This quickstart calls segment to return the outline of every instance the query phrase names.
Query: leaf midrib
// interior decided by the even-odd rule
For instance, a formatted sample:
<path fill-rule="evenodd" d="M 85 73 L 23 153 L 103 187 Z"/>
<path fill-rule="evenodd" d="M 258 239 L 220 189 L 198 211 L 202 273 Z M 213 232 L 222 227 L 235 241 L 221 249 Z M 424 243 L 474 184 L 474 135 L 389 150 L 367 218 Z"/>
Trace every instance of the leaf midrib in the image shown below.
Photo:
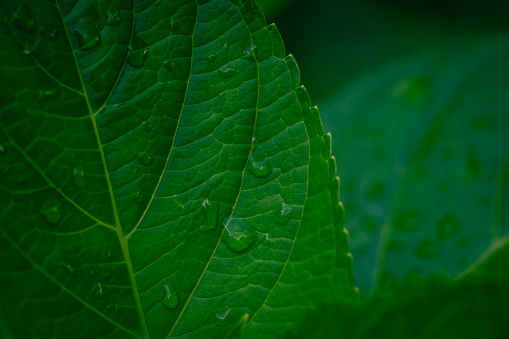
<path fill-rule="evenodd" d="M 94 113 L 92 109 L 86 88 L 83 79 L 80 67 L 74 50 L 66 23 L 58 3 L 55 4 L 63 24 L 64 30 L 68 40 L 69 45 L 71 49 L 77 72 L 82 86 L 83 94 L 85 99 L 96 138 L 105 174 L 113 210 L 116 226 L 116 231 L 126 262 L 132 287 L 136 305 L 142 328 L 144 337 L 148 339 L 150 338 L 147 325 L 141 303 L 137 287 L 132 263 L 127 245 L 127 242 L 123 234 L 115 199 L 110 177 L 102 144 L 100 138 Z M 135 5 L 133 0 L 133 10 L 132 29 L 134 29 L 135 17 Z"/>

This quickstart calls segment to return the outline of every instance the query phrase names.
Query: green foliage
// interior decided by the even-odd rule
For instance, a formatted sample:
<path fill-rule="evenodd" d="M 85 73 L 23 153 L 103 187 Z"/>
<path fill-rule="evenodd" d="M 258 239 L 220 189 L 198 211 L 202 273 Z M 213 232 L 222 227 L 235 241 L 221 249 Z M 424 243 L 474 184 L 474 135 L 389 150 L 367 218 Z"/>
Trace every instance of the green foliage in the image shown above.
<path fill-rule="evenodd" d="M 406 279 L 424 278 L 434 274 L 452 277 L 460 274 L 498 243 L 507 241 L 508 225 L 507 204 L 509 197 L 509 146 L 507 134 L 509 130 L 509 67 L 506 56 L 509 49 L 509 39 L 503 38 L 450 46 L 395 63 L 372 75 L 360 79 L 324 106 L 326 124 L 337 126 L 336 148 L 342 181 L 342 198 L 348 212 L 348 226 L 355 263 L 356 280 L 360 290 L 364 294 L 377 287 L 387 287 Z M 334 116 L 326 112 L 342 112 Z"/>
<path fill-rule="evenodd" d="M 251 337 L 279 337 L 321 298 L 349 299 L 353 292 L 352 260 L 348 252 L 348 238 L 343 229 L 343 214 L 330 135 L 324 134 L 317 108 L 312 106 L 307 91 L 300 84 L 300 72 L 292 56 L 287 56 L 279 31 L 274 25 L 266 26 L 264 16 L 252 1 L 202 0 L 110 1 L 28 1 L 2 3 L 1 41 L 0 180 L 0 304 L 3 321 L 15 337 L 74 338 L 117 338 L 222 337 L 239 332 Z"/>

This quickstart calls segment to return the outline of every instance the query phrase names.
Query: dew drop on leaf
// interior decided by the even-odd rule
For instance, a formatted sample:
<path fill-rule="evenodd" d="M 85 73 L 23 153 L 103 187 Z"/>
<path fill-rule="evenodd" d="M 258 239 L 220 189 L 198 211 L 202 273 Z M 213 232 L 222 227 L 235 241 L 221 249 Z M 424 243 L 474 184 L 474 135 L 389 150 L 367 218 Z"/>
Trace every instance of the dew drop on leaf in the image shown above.
<path fill-rule="evenodd" d="M 245 251 L 253 245 L 258 238 L 258 235 L 254 232 L 230 232 L 227 228 L 223 236 L 223 240 L 229 249 L 233 252 L 237 253 L 241 253 Z"/>
<path fill-rule="evenodd" d="M 283 226 L 287 224 L 290 220 L 292 216 L 293 212 L 293 209 L 288 205 L 284 203 L 283 202 L 281 209 L 279 210 L 274 211 L 275 220 L 277 224 L 279 224 Z"/>
<path fill-rule="evenodd" d="M 150 121 L 151 120 L 147 120 L 143 122 L 141 123 L 143 124 L 141 124 L 145 132 L 150 132 L 152 129 L 152 125 Z"/>
<path fill-rule="evenodd" d="M 416 256 L 422 259 L 431 259 L 436 257 L 439 255 L 439 251 L 436 245 L 433 241 L 429 240 L 425 240 L 421 242 L 420 242 L 415 249 L 415 252 Z"/>
<path fill-rule="evenodd" d="M 220 69 L 218 69 L 218 71 L 222 79 L 226 79 L 231 78 L 237 74 L 238 72 L 239 71 L 235 69 L 230 67 L 224 67 Z"/>
<path fill-rule="evenodd" d="M 251 54 L 256 52 L 257 46 L 254 44 L 250 44 L 247 49 L 242 53 L 245 55 Z"/>
<path fill-rule="evenodd" d="M 107 13 L 107 18 L 106 25 L 111 26 L 116 26 L 120 24 L 121 20 L 118 9 L 114 7 L 111 7 L 107 10 L 106 15 Z"/>
<path fill-rule="evenodd" d="M 212 55 L 208 55 L 206 58 L 207 61 L 211 63 L 215 61 L 216 57 L 216 54 L 210 54 Z"/>
<path fill-rule="evenodd" d="M 413 210 L 408 210 L 399 214 L 396 218 L 394 222 L 394 228 L 399 231 L 404 232 L 409 232 L 415 230 L 418 224 L 418 212 Z"/>
<path fill-rule="evenodd" d="M 175 64 L 173 60 L 169 58 L 165 60 L 164 60 L 162 64 L 162 66 L 170 71 L 173 71 L 175 68 Z"/>
<path fill-rule="evenodd" d="M 458 220 L 453 216 L 449 214 L 444 216 L 438 221 L 437 230 L 437 234 L 439 238 L 444 239 L 449 238 L 459 233 L 461 229 L 461 226 Z"/>
<path fill-rule="evenodd" d="M 141 192 L 139 191 L 135 194 L 134 198 L 136 203 L 141 205 L 142 204 L 144 199 L 143 200 L 143 196 Z"/>
<path fill-rule="evenodd" d="M 216 314 L 216 317 L 222 320 L 224 320 L 228 315 L 230 311 L 230 309 L 227 309 L 227 310 L 221 313 Z"/>
<path fill-rule="evenodd" d="M 135 68 L 139 68 L 143 67 L 148 56 L 149 50 L 148 48 L 147 48 L 135 51 L 131 50 L 128 57 L 128 62 L 131 66 Z"/>
<path fill-rule="evenodd" d="M 101 78 L 99 77 L 93 77 L 90 82 L 90 86 L 98 93 L 102 92 L 103 88 Z"/>
<path fill-rule="evenodd" d="M 265 159 L 261 161 L 256 161 L 253 156 L 252 154 L 251 154 L 248 160 L 247 166 L 247 170 L 249 171 L 255 176 L 259 178 L 264 178 L 268 176 L 273 172 L 273 168 L 271 167 L 269 159 Z"/>
<path fill-rule="evenodd" d="M 89 50 L 97 46 L 101 43 L 101 36 L 100 34 L 94 35 L 90 35 L 88 32 L 84 31 L 74 30 L 75 34 L 78 39 L 79 43 L 79 47 L 77 48 L 81 51 L 84 51 Z"/>
<path fill-rule="evenodd" d="M 72 176 L 74 184 L 79 188 L 83 188 L 85 186 L 86 182 L 83 161 L 78 161 L 73 167 L 73 171 Z"/>
<path fill-rule="evenodd" d="M 146 152 L 139 152 L 137 158 L 140 163 L 145 166 L 148 166 L 152 164 L 153 162 L 153 160 L 150 154 Z"/>
<path fill-rule="evenodd" d="M 166 283 L 168 284 L 164 284 L 163 289 L 164 287 L 164 293 L 162 301 L 163 305 L 168 309 L 173 309 L 177 308 L 178 305 L 180 300 L 177 292 L 173 283 Z"/>
<path fill-rule="evenodd" d="M 171 32 L 172 34 L 176 34 L 178 32 L 179 26 L 178 22 L 172 18 L 170 22 L 170 26 Z"/>
<path fill-rule="evenodd" d="M 35 30 L 36 24 L 34 19 L 31 13 L 31 11 L 27 4 L 25 3 L 20 7 L 16 13 L 14 13 L 14 23 L 19 27 L 25 31 L 27 33 L 31 33 Z"/>
<path fill-rule="evenodd" d="M 59 35 L 59 31 L 56 29 L 45 29 L 41 32 L 43 37 L 48 40 L 53 41 L 57 40 L 57 39 Z"/>
<path fill-rule="evenodd" d="M 212 230 L 217 228 L 218 224 L 219 203 L 214 202 L 210 203 L 206 198 L 201 204 L 200 208 L 203 212 L 205 217 L 203 225 L 199 227 L 200 232 L 204 232 Z"/>
<path fill-rule="evenodd" d="M 55 200 L 50 198 L 50 199 L 45 200 L 43 204 L 41 209 L 41 213 L 43 217 L 46 222 L 52 225 L 54 225 L 58 224 L 62 217 L 60 206 Z"/>
<path fill-rule="evenodd" d="M 56 88 L 57 89 L 45 90 L 39 91 L 37 94 L 37 99 L 39 102 L 43 102 L 48 100 L 55 99 L 61 94 L 60 89 Z"/>

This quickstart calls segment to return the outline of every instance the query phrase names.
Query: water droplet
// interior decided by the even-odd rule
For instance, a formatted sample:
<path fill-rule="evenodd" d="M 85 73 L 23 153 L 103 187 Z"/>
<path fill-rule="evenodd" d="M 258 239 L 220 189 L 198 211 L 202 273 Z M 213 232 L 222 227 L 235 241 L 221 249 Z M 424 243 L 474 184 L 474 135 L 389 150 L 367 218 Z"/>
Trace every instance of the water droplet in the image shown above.
<path fill-rule="evenodd" d="M 41 213 L 46 222 L 52 225 L 54 225 L 58 224 L 62 217 L 62 212 L 61 214 L 60 206 L 55 200 L 50 198 L 50 199 L 45 200 L 43 204 L 41 209 Z"/>
<path fill-rule="evenodd" d="M 173 18 L 171 18 L 170 23 L 170 27 L 172 34 L 176 34 L 178 32 L 179 26 L 178 22 Z"/>
<path fill-rule="evenodd" d="M 258 47 L 254 44 L 250 44 L 247 49 L 242 53 L 244 54 L 248 54 L 255 53 L 255 51 L 257 48 Z"/>
<path fill-rule="evenodd" d="M 78 161 L 73 167 L 73 171 L 72 175 L 74 184 L 79 188 L 83 188 L 85 186 L 86 182 L 84 167 L 84 165 L 83 161 Z"/>
<path fill-rule="evenodd" d="M 46 100 L 56 99 L 60 94 L 60 90 L 59 88 L 55 88 L 57 89 L 38 91 L 37 94 L 37 99 L 39 102 L 48 101 Z"/>
<path fill-rule="evenodd" d="M 163 305 L 168 309 L 175 309 L 178 305 L 180 300 L 177 292 L 173 283 L 167 283 L 169 284 L 164 284 L 164 293 L 162 301 Z"/>
<path fill-rule="evenodd" d="M 79 42 L 79 48 L 77 48 L 81 51 L 84 51 L 89 50 L 97 46 L 101 43 L 101 35 L 99 34 L 95 35 L 92 35 L 85 31 L 81 31 L 75 30 L 74 32 Z"/>
<path fill-rule="evenodd" d="M 117 26 L 119 23 L 120 25 L 121 19 L 119 13 L 119 12 L 116 7 L 111 7 L 107 10 L 106 15 L 107 13 L 107 18 L 106 25 L 111 26 Z"/>
<path fill-rule="evenodd" d="M 439 238 L 444 239 L 449 238 L 459 233 L 461 229 L 461 226 L 459 222 L 454 216 L 450 215 L 446 215 L 440 219 L 437 226 L 437 234 Z"/>
<path fill-rule="evenodd" d="M 216 58 L 216 54 L 210 54 L 212 55 L 208 55 L 206 58 L 206 62 L 207 61 L 211 63 L 214 62 Z"/>
<path fill-rule="evenodd" d="M 152 164 L 153 162 L 153 160 L 150 154 L 146 152 L 139 152 L 137 158 L 140 163 L 145 166 L 148 166 Z"/>
<path fill-rule="evenodd" d="M 90 86 L 98 93 L 102 92 L 103 88 L 101 78 L 99 77 L 92 77 L 90 82 Z"/>
<path fill-rule="evenodd" d="M 26 33 L 30 33 L 34 31 L 35 30 L 36 24 L 29 7 L 25 2 L 18 10 L 14 15 L 14 23 L 19 27 L 25 31 Z"/>
<path fill-rule="evenodd" d="M 209 231 L 217 228 L 218 224 L 218 217 L 220 204 L 215 202 L 210 203 L 206 198 L 202 203 L 200 207 L 204 214 L 205 218 L 204 224 L 200 227 L 200 231 L 203 232 Z"/>
<path fill-rule="evenodd" d="M 417 228 L 418 224 L 417 220 L 418 218 L 418 212 L 413 210 L 409 210 L 403 212 L 398 215 L 394 221 L 394 228 L 402 232 L 408 232 L 413 231 Z"/>
<path fill-rule="evenodd" d="M 171 59 L 168 59 L 164 60 L 162 65 L 163 67 L 168 69 L 169 71 L 173 71 L 175 68 L 175 62 Z"/>
<path fill-rule="evenodd" d="M 259 178 L 264 178 L 268 176 L 273 172 L 273 168 L 271 167 L 269 159 L 265 159 L 261 161 L 256 161 L 253 156 L 253 154 L 250 154 L 246 168 L 255 176 Z"/>
<path fill-rule="evenodd" d="M 226 79 L 231 78 L 237 74 L 239 72 L 236 69 L 228 67 L 224 67 L 218 70 L 218 71 L 222 79 Z"/>
<path fill-rule="evenodd" d="M 112 249 L 104 247 L 106 248 L 103 248 L 101 255 L 101 257 L 103 261 L 107 259 L 111 258 L 112 252 L 111 254 L 111 250 Z"/>
<path fill-rule="evenodd" d="M 419 244 L 415 249 L 415 253 L 417 257 L 424 259 L 431 259 L 437 257 L 439 254 L 439 250 L 435 243 L 433 241 L 429 240 L 425 240 L 419 243 Z"/>
<path fill-rule="evenodd" d="M 223 240 L 227 246 L 231 251 L 236 253 L 240 253 L 245 251 L 253 245 L 258 238 L 258 235 L 254 232 L 247 232 L 247 230 L 243 232 L 231 232 L 227 229 L 223 236 Z"/>
<path fill-rule="evenodd" d="M 141 123 L 143 124 L 141 124 L 145 132 L 150 132 L 152 129 L 152 125 L 150 121 L 151 120 L 147 120 L 143 122 Z"/>
<path fill-rule="evenodd" d="M 42 36 L 46 39 L 52 41 L 56 41 L 59 35 L 59 31 L 56 29 L 50 28 L 52 29 L 46 29 L 42 30 Z"/>
<path fill-rule="evenodd" d="M 130 50 L 128 58 L 128 62 L 131 66 L 135 68 L 139 68 L 143 67 L 148 56 L 149 51 L 148 47 L 144 49 L 138 50 L 136 51 Z"/>
<path fill-rule="evenodd" d="M 30 55 L 31 53 L 31 47 L 27 45 L 26 45 L 24 49 L 23 48 L 23 53 L 26 55 Z"/>
<path fill-rule="evenodd" d="M 144 199 L 142 193 L 139 191 L 135 194 L 134 198 L 136 203 L 141 204 L 142 204 Z"/>
<path fill-rule="evenodd" d="M 287 224 L 290 220 L 292 216 L 293 212 L 293 209 L 288 205 L 284 203 L 283 202 L 281 209 L 279 210 L 274 211 L 274 215 L 276 223 L 281 225 L 283 226 Z"/>
<path fill-rule="evenodd" d="M 227 310 L 221 313 L 216 314 L 216 317 L 219 319 L 223 320 L 227 317 L 230 312 L 230 309 L 227 309 Z"/>

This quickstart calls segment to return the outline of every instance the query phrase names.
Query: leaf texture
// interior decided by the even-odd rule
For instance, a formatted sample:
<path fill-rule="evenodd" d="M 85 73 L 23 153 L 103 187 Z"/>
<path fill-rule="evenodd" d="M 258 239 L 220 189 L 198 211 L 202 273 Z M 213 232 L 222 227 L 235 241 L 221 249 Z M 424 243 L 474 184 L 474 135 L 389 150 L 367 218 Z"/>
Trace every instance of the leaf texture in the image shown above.
<path fill-rule="evenodd" d="M 324 106 L 328 125 L 334 128 L 342 138 L 336 145 L 340 174 L 345 181 L 342 198 L 349 215 L 347 226 L 352 236 L 352 252 L 356 260 L 356 278 L 361 293 L 369 293 L 372 289 L 390 287 L 406 279 L 423 279 L 433 275 L 455 277 L 471 270 L 473 265 L 509 243 L 509 221 L 507 211 L 509 195 L 509 95 L 509 69 L 505 58 L 509 47 L 508 37 L 499 37 L 480 42 L 475 40 L 436 49 L 390 65 L 372 75 L 360 79 Z"/>
<path fill-rule="evenodd" d="M 352 262 L 339 199 L 339 185 L 329 134 L 324 134 L 317 107 L 312 107 L 307 91 L 300 84 L 300 72 L 293 56 L 288 56 L 276 25 L 266 25 L 263 14 L 252 1 L 201 0 L 111 1 L 27 1 L 3 4 L 1 68 L 0 155 L 2 176 L 0 189 L 1 255 L 0 303 L 6 322 L 15 337 L 187 338 L 222 337 L 235 330 L 239 321 L 246 337 L 279 337 L 321 298 L 348 298 L 354 291 Z"/>

